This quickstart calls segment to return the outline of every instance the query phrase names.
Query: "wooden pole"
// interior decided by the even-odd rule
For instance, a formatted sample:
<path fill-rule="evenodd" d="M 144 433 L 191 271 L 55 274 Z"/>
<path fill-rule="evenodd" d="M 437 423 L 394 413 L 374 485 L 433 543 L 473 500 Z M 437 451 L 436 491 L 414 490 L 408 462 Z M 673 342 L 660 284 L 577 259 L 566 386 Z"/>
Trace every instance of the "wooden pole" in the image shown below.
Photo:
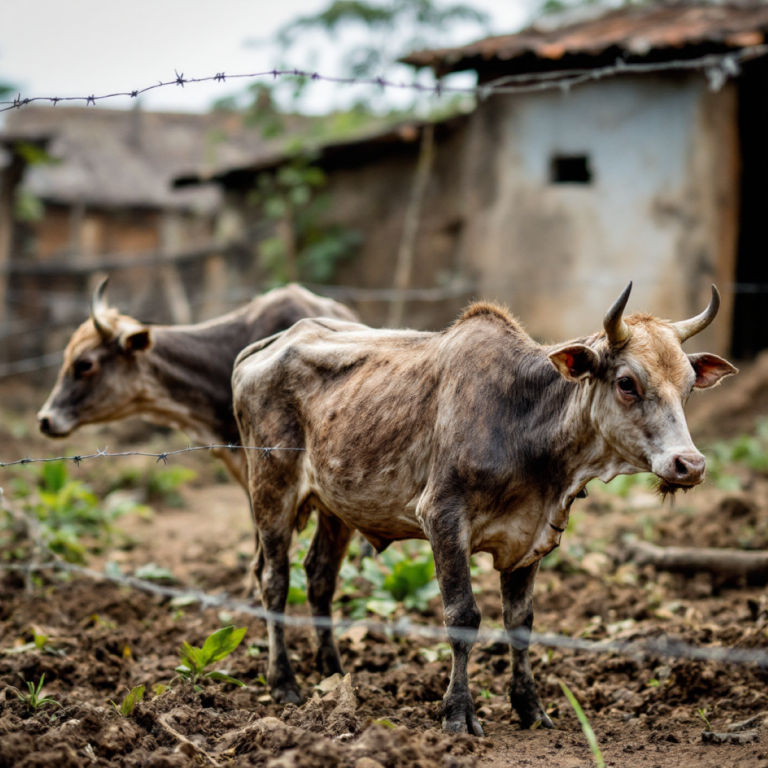
<path fill-rule="evenodd" d="M 161 250 L 168 261 L 161 267 L 161 277 L 172 320 L 176 324 L 188 324 L 192 322 L 192 312 L 179 271 L 172 257 L 181 250 L 182 242 L 181 230 L 182 224 L 179 213 L 165 212 L 161 221 Z"/>
<path fill-rule="evenodd" d="M 8 150 L 11 156 L 8 166 L 0 172 L 0 328 L 2 328 L 6 320 L 6 292 L 13 240 L 15 192 L 18 184 L 22 177 L 25 164 L 22 158 L 11 150 Z"/>
<path fill-rule="evenodd" d="M 405 303 L 405 292 L 410 286 L 412 272 L 413 258 L 424 196 L 427 188 L 434 159 L 434 124 L 428 123 L 423 127 L 420 145 L 419 156 L 403 227 L 397 258 L 393 286 L 400 294 L 390 304 L 387 323 L 388 327 L 400 327 L 403 322 Z"/>

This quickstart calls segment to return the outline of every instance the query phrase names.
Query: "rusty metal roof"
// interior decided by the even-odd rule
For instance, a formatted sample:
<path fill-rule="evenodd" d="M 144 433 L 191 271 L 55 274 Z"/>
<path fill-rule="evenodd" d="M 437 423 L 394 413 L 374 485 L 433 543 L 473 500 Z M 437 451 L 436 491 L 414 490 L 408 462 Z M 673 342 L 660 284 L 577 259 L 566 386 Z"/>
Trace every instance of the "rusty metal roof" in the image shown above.
<path fill-rule="evenodd" d="M 606 53 L 636 60 L 654 53 L 654 59 L 681 56 L 681 49 L 706 47 L 718 50 L 736 49 L 764 43 L 764 32 L 768 31 L 768 5 L 755 3 L 697 4 L 684 3 L 632 6 L 601 12 L 596 17 L 587 6 L 585 14 L 593 17 L 573 20 L 573 15 L 564 14 L 561 25 L 547 17 L 516 34 L 489 37 L 468 45 L 452 48 L 417 51 L 406 56 L 402 61 L 417 67 L 431 67 L 438 76 L 462 70 L 505 69 L 524 70 L 523 61 L 513 62 L 524 57 L 529 66 L 536 68 L 547 62 L 558 62 L 564 66 L 570 57 L 597 57 Z"/>

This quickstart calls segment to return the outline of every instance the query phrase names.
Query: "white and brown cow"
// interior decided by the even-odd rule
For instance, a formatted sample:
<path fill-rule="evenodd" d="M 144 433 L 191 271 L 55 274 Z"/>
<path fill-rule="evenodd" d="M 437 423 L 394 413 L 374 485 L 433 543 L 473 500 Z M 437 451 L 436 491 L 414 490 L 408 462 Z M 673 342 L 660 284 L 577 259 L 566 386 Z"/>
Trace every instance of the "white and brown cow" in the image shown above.
<path fill-rule="evenodd" d="M 289 579 L 288 555 L 292 532 L 315 507 L 320 520 L 305 563 L 313 615 L 329 617 L 336 576 L 352 530 L 357 529 L 380 551 L 397 539 L 427 539 L 432 547 L 453 656 L 451 680 L 443 702 L 443 729 L 482 735 L 468 686 L 467 661 L 481 617 L 471 590 L 469 558 L 475 552 L 489 552 L 500 575 L 504 622 L 512 643 L 511 703 L 526 727 L 537 721 L 553 726 L 539 702 L 528 659 L 533 584 L 540 559 L 560 543 L 572 503 L 593 477 L 607 481 L 617 475 L 653 471 L 668 491 L 696 486 L 704 479 L 705 460 L 691 440 L 682 409 L 693 390 L 711 387 L 737 369 L 714 354 L 685 354 L 680 344 L 712 322 L 720 305 L 716 288 L 706 312 L 691 320 L 674 324 L 642 313 L 622 318 L 631 283 L 606 315 L 602 332 L 557 346 L 537 345 L 507 311 L 486 303 L 474 304 L 445 332 L 377 331 L 355 323 L 305 319 L 283 333 L 253 345 L 238 355 L 233 378 L 235 410 L 243 441 L 248 444 L 288 446 L 305 450 L 247 457 L 251 502 L 264 556 L 260 590 L 267 610 L 284 611 Z M 279 624 L 271 623 L 268 680 L 274 699 L 293 702 L 301 699 Z M 320 667 L 328 674 L 342 669 L 330 629 L 318 629 Z"/>
<path fill-rule="evenodd" d="M 239 443 L 239 435 L 232 408 L 231 373 L 237 354 L 249 344 L 288 328 L 298 320 L 309 317 L 326 317 L 354 321 L 356 315 L 345 306 L 294 284 L 275 289 L 253 299 L 248 305 L 215 319 L 200 324 L 172 326 L 146 325 L 109 307 L 105 301 L 106 278 L 95 290 L 91 306 L 91 316 L 75 331 L 68 344 L 56 384 L 38 415 L 39 430 L 51 437 L 65 437 L 80 426 L 119 420 L 128 417 L 141 417 L 149 422 L 178 429 L 199 443 L 226 445 Z M 244 451 L 216 451 L 238 483 L 246 487 Z"/>

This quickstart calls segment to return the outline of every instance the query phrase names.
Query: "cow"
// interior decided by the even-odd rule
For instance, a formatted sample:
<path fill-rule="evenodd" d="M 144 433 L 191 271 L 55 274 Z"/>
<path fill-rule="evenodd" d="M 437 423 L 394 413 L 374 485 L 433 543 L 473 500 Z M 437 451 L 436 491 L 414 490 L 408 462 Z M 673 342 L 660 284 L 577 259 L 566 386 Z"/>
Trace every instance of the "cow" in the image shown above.
<path fill-rule="evenodd" d="M 558 545 L 574 501 L 593 477 L 606 482 L 620 474 L 655 472 L 667 492 L 691 489 L 705 478 L 705 459 L 691 441 L 683 408 L 693 390 L 709 388 L 737 369 L 714 354 L 685 354 L 680 344 L 709 325 L 720 308 L 715 286 L 707 310 L 690 320 L 674 323 L 638 313 L 623 317 L 631 282 L 606 314 L 603 331 L 559 345 L 538 345 L 507 310 L 490 303 L 474 303 L 444 332 L 373 330 L 359 324 L 323 319 L 302 320 L 287 331 L 251 345 L 238 356 L 233 373 L 234 411 L 245 444 L 290 446 L 298 451 L 247 456 L 249 489 L 262 560 L 260 579 L 263 606 L 271 612 L 283 613 L 289 585 L 289 548 L 293 532 L 314 508 L 320 518 L 305 563 L 311 612 L 317 617 L 318 665 L 324 674 L 342 671 L 329 620 L 336 577 L 352 531 L 357 528 L 379 552 L 398 539 L 425 539 L 431 544 L 452 654 L 452 672 L 441 710 L 443 730 L 482 735 L 468 685 L 467 662 L 481 619 L 471 588 L 469 560 L 472 553 L 489 552 L 499 573 L 504 625 L 511 642 L 512 677 L 508 695 L 525 728 L 537 722 L 553 727 L 540 702 L 528 659 L 534 581 L 541 558 Z M 268 683 L 274 700 L 297 703 L 302 699 L 289 660 L 281 622 L 269 620 Z"/>
<path fill-rule="evenodd" d="M 62 439 L 84 424 L 110 422 L 137 415 L 155 424 L 180 429 L 200 444 L 235 445 L 240 439 L 232 408 L 231 372 L 237 354 L 251 343 L 286 329 L 302 318 L 318 316 L 354 321 L 358 317 L 344 305 L 293 284 L 275 289 L 255 298 L 247 305 L 215 319 L 195 325 L 172 326 L 146 325 L 109 307 L 105 298 L 106 277 L 93 292 L 90 317 L 71 336 L 54 388 L 37 416 L 41 433 Z M 213 453 L 223 460 L 233 478 L 246 489 L 244 452 L 217 448 Z"/>

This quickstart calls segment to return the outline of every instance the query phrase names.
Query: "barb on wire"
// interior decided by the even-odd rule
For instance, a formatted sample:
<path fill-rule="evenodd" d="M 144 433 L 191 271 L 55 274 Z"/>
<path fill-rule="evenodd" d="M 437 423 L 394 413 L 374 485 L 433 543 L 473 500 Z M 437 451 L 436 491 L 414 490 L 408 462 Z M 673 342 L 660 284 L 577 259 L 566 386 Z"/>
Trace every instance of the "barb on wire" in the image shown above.
<path fill-rule="evenodd" d="M 345 619 L 319 616 L 294 616 L 265 609 L 244 601 L 231 598 L 226 594 L 213 595 L 200 590 L 167 586 L 120 573 L 99 571 L 65 561 L 45 544 L 38 522 L 25 513 L 11 510 L 0 490 L 0 508 L 23 522 L 34 545 L 33 558 L 29 563 L 0 564 L 0 570 L 23 571 L 28 589 L 32 589 L 31 573 L 47 570 L 60 570 L 97 580 L 104 580 L 160 597 L 199 603 L 202 609 L 225 609 L 286 626 L 334 629 L 342 632 L 351 627 L 360 627 L 389 636 L 412 637 L 441 641 L 450 638 L 463 639 L 469 642 L 510 643 L 527 647 L 529 643 L 576 652 L 620 654 L 638 659 L 662 657 L 768 667 L 768 652 L 762 649 L 713 646 L 697 646 L 669 636 L 631 640 L 594 640 L 551 633 L 532 632 L 526 626 L 511 630 L 475 629 L 418 624 L 404 617 L 395 622 Z"/>
<path fill-rule="evenodd" d="M 449 638 L 463 639 L 469 642 L 538 644 L 547 647 L 577 652 L 618 654 L 638 659 L 663 657 L 746 665 L 752 664 L 768 668 L 768 652 L 762 649 L 713 646 L 698 646 L 667 636 L 656 638 L 639 638 L 635 640 L 594 640 L 551 633 L 532 632 L 526 627 L 509 630 L 482 629 L 478 631 L 468 628 L 418 624 L 404 617 L 394 622 L 352 619 L 337 619 L 319 616 L 295 616 L 268 610 L 244 601 L 231 598 L 227 594 L 215 595 L 199 590 L 167 586 L 119 573 L 98 571 L 58 559 L 26 566 L 30 571 L 57 569 L 99 580 L 104 580 L 161 597 L 199 603 L 202 609 L 225 609 L 286 626 L 333 629 L 341 632 L 352 627 L 362 627 L 387 636 L 414 637 L 441 642 Z M 21 566 L 14 565 L 12 570 L 24 570 Z"/>
<path fill-rule="evenodd" d="M 156 459 L 157 463 L 161 461 L 166 465 L 168 458 L 189 452 L 213 450 L 213 449 L 234 451 L 241 450 L 262 452 L 265 458 L 269 458 L 274 451 L 294 452 L 303 452 L 305 448 L 295 447 L 271 446 L 267 447 L 257 446 L 245 446 L 229 443 L 231 444 L 216 444 L 200 446 L 187 446 L 186 448 L 158 453 L 139 451 L 109 452 L 108 448 L 96 449 L 95 453 L 70 456 L 45 457 L 37 458 L 26 457 L 7 462 L 0 461 L 0 468 L 38 463 L 47 463 L 63 461 L 70 461 L 79 466 L 83 461 L 100 458 L 113 458 L 135 456 L 142 456 Z"/>
<path fill-rule="evenodd" d="M 387 80 L 382 77 L 359 78 L 327 76 L 311 70 L 289 69 L 226 75 L 222 72 L 201 78 L 186 77 L 174 69 L 174 78 L 139 89 L 99 95 L 78 96 L 22 97 L 20 93 L 11 100 L 0 101 L 0 112 L 21 108 L 35 102 L 48 102 L 55 105 L 60 102 L 85 102 L 87 107 L 99 101 L 122 97 L 135 98 L 141 94 L 163 87 L 209 82 L 224 82 L 235 79 L 255 79 L 267 77 L 295 77 L 344 85 L 368 85 L 386 89 L 411 90 L 439 97 L 446 94 L 465 94 L 485 98 L 493 94 L 510 94 L 561 88 L 567 89 L 578 84 L 624 74 L 688 70 L 703 70 L 707 75 L 712 89 L 719 89 L 727 78 L 738 75 L 741 63 L 768 54 L 768 44 L 759 44 L 724 53 L 709 54 L 691 59 L 678 59 L 666 62 L 627 62 L 620 59 L 614 64 L 592 69 L 562 70 L 550 72 L 528 73 L 505 76 L 477 86 L 452 86 L 439 80 L 433 86 L 415 81 L 407 82 Z"/>

